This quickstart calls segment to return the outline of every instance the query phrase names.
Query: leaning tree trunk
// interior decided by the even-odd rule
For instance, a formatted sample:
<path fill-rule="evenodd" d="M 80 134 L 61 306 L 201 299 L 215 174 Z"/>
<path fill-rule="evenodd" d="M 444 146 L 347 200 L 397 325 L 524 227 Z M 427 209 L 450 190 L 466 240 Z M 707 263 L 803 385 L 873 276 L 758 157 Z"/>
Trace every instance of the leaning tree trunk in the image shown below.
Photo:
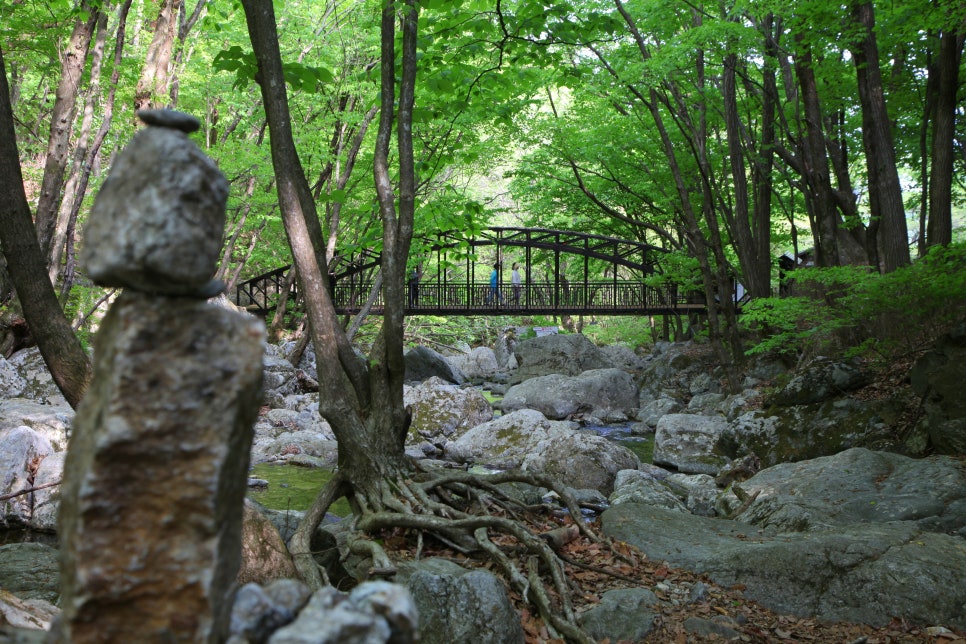
<path fill-rule="evenodd" d="M 118 10 L 118 24 L 116 30 L 112 72 L 108 94 L 105 100 L 101 102 L 101 123 L 77 175 L 76 196 L 67 217 L 67 227 L 64 244 L 65 259 L 62 277 L 61 292 L 61 299 L 66 297 L 73 285 L 75 277 L 76 261 L 74 246 L 75 237 L 74 232 L 82 203 L 87 190 L 94 163 L 111 128 L 124 46 L 127 20 L 132 0 L 125 0 Z"/>
<path fill-rule="evenodd" d="M 90 79 L 83 111 L 79 133 L 70 172 L 65 183 L 51 243 L 49 273 L 51 282 L 56 284 L 62 270 L 60 258 L 64 253 L 68 231 L 72 231 L 76 228 L 71 220 L 71 214 L 80 210 L 73 207 L 83 200 L 87 184 L 83 177 L 90 147 L 94 115 L 101 97 L 99 91 L 103 57 L 107 33 L 107 14 L 99 14 L 94 44 L 90 52 L 91 64 Z M 61 290 L 65 293 L 69 291 L 69 285 Z"/>
<path fill-rule="evenodd" d="M 46 264 L 34 228 L 24 190 L 2 50 L 0 50 L 0 240 L 25 318 L 56 384 L 72 407 L 76 407 L 84 395 L 92 375 L 91 364 L 63 312 L 47 275 Z"/>
<path fill-rule="evenodd" d="M 63 53 L 61 75 L 52 112 L 47 154 L 36 215 L 36 232 L 45 261 L 49 265 L 56 264 L 60 259 L 53 255 L 53 242 L 56 231 L 58 209 L 61 201 L 77 98 L 90 44 L 99 18 L 99 11 L 85 0 L 81 5 L 69 42 Z M 87 15 L 86 21 L 80 18 Z"/>

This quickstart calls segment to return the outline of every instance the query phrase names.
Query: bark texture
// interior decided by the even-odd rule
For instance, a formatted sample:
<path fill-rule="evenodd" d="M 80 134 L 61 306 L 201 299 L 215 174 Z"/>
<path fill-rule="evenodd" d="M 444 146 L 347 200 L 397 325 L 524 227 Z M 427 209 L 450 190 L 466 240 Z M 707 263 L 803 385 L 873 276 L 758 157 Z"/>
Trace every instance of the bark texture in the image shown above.
<path fill-rule="evenodd" d="M 91 377 L 90 361 L 76 337 L 61 308 L 47 274 L 47 265 L 36 235 L 25 193 L 16 142 L 13 117 L 2 54 L 0 50 L 0 244 L 7 260 L 7 269 L 14 284 L 26 320 L 55 382 L 69 403 L 75 408 L 83 397 Z"/>

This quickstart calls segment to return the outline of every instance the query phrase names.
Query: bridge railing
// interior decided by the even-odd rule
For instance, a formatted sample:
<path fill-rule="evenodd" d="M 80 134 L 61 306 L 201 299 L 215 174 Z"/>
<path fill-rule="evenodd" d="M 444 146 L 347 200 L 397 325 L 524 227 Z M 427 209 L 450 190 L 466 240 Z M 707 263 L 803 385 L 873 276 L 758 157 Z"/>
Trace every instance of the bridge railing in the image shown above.
<path fill-rule="evenodd" d="M 500 284 L 495 295 L 487 282 L 456 281 L 443 283 L 427 282 L 408 286 L 406 314 L 474 315 L 491 315 L 496 312 L 546 314 L 662 314 L 704 309 L 704 303 L 679 291 L 674 284 L 652 287 L 638 281 L 604 280 L 573 283 L 555 283 L 539 282 L 523 284 L 516 291 L 512 284 Z M 234 294 L 235 303 L 256 312 L 267 312 L 274 309 L 286 284 L 286 269 L 280 269 L 239 285 Z M 373 282 L 350 280 L 335 282 L 333 298 L 339 314 L 354 314 L 360 311 L 370 294 Z M 380 313 L 384 307 L 381 292 L 373 303 L 372 313 Z"/>
<path fill-rule="evenodd" d="M 650 287 L 641 282 L 613 281 L 602 281 L 563 285 L 539 283 L 521 285 L 517 291 L 511 284 L 502 284 L 493 292 L 488 283 L 474 282 L 427 283 L 408 286 L 406 314 L 472 314 L 476 312 L 489 315 L 494 311 L 544 313 L 591 313 L 610 314 L 671 311 L 702 307 L 691 302 L 672 285 L 659 288 Z M 341 284 L 335 286 L 335 304 L 339 313 L 350 314 L 358 312 L 368 296 L 372 283 Z M 373 311 L 381 311 L 383 304 L 381 293 L 374 302 Z"/>

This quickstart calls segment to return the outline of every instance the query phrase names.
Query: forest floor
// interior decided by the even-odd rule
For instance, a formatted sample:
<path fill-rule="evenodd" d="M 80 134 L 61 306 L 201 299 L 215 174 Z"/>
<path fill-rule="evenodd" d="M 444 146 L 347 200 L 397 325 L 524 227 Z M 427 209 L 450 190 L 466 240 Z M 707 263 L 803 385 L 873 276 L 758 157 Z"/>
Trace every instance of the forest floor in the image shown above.
<path fill-rule="evenodd" d="M 564 563 L 574 609 L 579 613 L 591 608 L 610 590 L 632 588 L 651 589 L 661 601 L 650 609 L 655 613 L 652 631 L 643 639 L 634 642 L 669 644 L 736 641 L 756 643 L 803 642 L 857 644 L 900 644 L 905 643 L 966 644 L 966 632 L 956 631 L 937 625 L 914 624 L 895 618 L 883 627 L 841 622 L 824 622 L 814 618 L 780 614 L 746 598 L 741 584 L 724 588 L 703 576 L 650 559 L 631 545 L 621 542 L 596 542 L 581 536 L 557 550 Z M 565 640 L 553 638 L 543 619 L 513 590 L 508 594 L 521 616 L 527 644 L 563 644 Z M 426 540 L 419 556 L 448 559 L 466 568 L 493 567 Z M 413 559 L 417 548 L 410 538 L 398 533 L 386 537 L 385 544 L 395 560 Z M 693 588 L 699 584 L 705 589 L 697 601 L 688 600 Z M 512 537 L 493 540 L 505 549 L 513 549 Z M 548 530 L 560 526 L 560 521 L 547 519 L 543 527 Z M 630 640 L 613 641 L 603 640 L 597 644 L 631 644 Z M 525 561 L 517 564 L 525 571 Z"/>
<path fill-rule="evenodd" d="M 966 632 L 953 630 L 941 625 L 913 624 L 894 617 L 881 627 L 845 622 L 826 622 L 813 618 L 781 614 L 747 598 L 741 584 L 725 588 L 700 575 L 653 560 L 626 543 L 595 542 L 582 536 L 556 550 L 564 561 L 575 611 L 579 613 L 594 607 L 606 591 L 629 588 L 651 589 L 662 601 L 651 609 L 655 614 L 652 631 L 640 642 L 670 644 L 734 641 L 760 643 L 808 642 L 854 644 L 900 644 L 905 643 L 966 644 Z M 896 428 L 897 435 L 907 435 L 918 419 L 919 402 L 908 383 L 908 374 L 914 359 L 877 368 L 874 382 L 852 395 L 866 399 L 892 398 L 901 402 L 904 409 Z M 512 589 L 510 597 L 521 616 L 527 644 L 557 644 L 565 641 L 553 638 L 543 619 Z M 420 557 L 432 556 L 449 559 L 467 568 L 492 566 L 459 554 L 443 546 L 424 543 Z M 416 545 L 403 534 L 388 535 L 385 544 L 395 559 L 410 559 L 416 556 Z M 534 522 L 530 527 L 538 533 L 560 527 L 560 518 L 531 518 Z M 699 601 L 689 601 L 691 590 L 698 583 L 706 589 Z M 508 537 L 503 549 L 513 549 L 512 539 Z M 604 640 L 598 644 L 631 644 Z M 526 571 L 526 562 L 520 561 L 517 566 Z M 730 630 L 715 632 L 720 626 Z M 598 535 L 599 525 L 591 526 Z"/>

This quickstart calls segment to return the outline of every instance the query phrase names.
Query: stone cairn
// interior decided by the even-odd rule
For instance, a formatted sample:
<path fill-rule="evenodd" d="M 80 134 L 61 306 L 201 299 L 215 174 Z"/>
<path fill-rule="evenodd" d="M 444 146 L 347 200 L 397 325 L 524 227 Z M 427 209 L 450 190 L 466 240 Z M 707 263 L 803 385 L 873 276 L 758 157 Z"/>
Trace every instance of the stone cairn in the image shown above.
<path fill-rule="evenodd" d="M 60 509 L 62 614 L 49 633 L 48 642 L 219 642 L 227 640 L 234 585 L 240 562 L 241 524 L 253 425 L 260 402 L 264 329 L 262 321 L 206 301 L 224 288 L 212 279 L 222 244 L 228 183 L 217 168 L 187 137 L 201 125 L 194 117 L 168 110 L 140 111 L 139 117 L 150 126 L 138 132 L 117 159 L 93 207 L 85 233 L 81 263 L 95 284 L 124 288 L 103 321 L 95 341 L 94 380 L 77 413 L 66 462 Z"/>

